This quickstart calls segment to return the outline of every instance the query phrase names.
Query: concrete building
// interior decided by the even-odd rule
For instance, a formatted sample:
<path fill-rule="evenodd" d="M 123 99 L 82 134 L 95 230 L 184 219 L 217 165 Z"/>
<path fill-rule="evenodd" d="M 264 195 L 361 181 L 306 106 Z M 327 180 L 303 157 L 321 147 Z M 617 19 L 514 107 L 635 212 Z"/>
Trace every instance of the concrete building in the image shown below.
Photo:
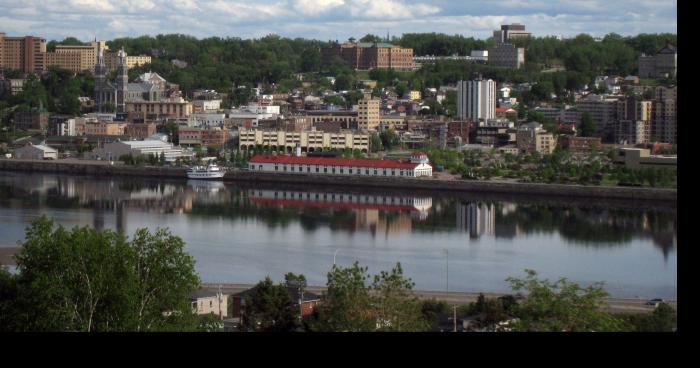
<path fill-rule="evenodd" d="M 618 144 L 630 145 L 635 144 L 649 143 L 651 135 L 651 125 L 649 120 L 616 120 L 615 125 L 615 138 L 614 142 Z"/>
<path fill-rule="evenodd" d="M 592 120 L 596 125 L 596 135 L 604 137 L 604 141 L 609 141 L 612 137 L 612 128 L 617 116 L 617 110 L 619 98 L 615 97 L 606 97 L 601 95 L 589 94 L 578 102 L 577 109 L 580 113 L 587 112 L 590 114 Z M 580 119 L 575 122 L 580 124 Z"/>
<path fill-rule="evenodd" d="M 620 148 L 617 153 L 616 157 L 614 161 L 618 164 L 622 164 L 626 168 L 634 169 L 651 168 L 658 168 L 677 169 L 677 155 L 651 155 L 649 149 L 631 148 Z"/>
<path fill-rule="evenodd" d="M 86 155 L 91 159 L 114 160 L 118 160 L 121 156 L 130 154 L 134 156 L 142 155 L 146 156 L 150 155 L 159 156 L 163 153 L 167 162 L 172 162 L 179 158 L 191 158 L 193 153 L 184 151 L 179 147 L 175 147 L 171 144 L 160 140 L 126 141 L 117 140 L 94 149 Z"/>
<path fill-rule="evenodd" d="M 659 86 L 654 89 L 654 98 L 652 101 L 652 119 L 651 123 L 652 135 L 652 140 L 656 142 L 661 142 L 673 144 L 677 143 L 677 86 L 669 87 Z"/>
<path fill-rule="evenodd" d="M 228 130 L 217 128 L 207 128 L 185 127 L 180 126 L 178 130 L 178 137 L 180 145 L 185 145 L 189 146 L 196 145 L 200 145 L 205 147 L 222 148 L 226 145 L 230 138 L 230 134 Z"/>
<path fill-rule="evenodd" d="M 473 121 L 492 119 L 496 118 L 496 82 L 490 79 L 484 81 L 480 76 L 475 79 L 468 81 L 466 87 L 466 118 Z M 458 95 L 458 103 L 463 101 L 459 97 Z"/>
<path fill-rule="evenodd" d="M 341 58 L 350 68 L 365 70 L 377 68 L 384 69 L 392 68 L 402 70 L 408 70 L 414 68 L 413 59 L 413 49 L 409 48 L 404 48 L 386 43 L 345 43 L 343 44 L 335 43 L 329 47 L 321 48 L 321 62 L 324 64 L 330 64 L 335 57 Z"/>
<path fill-rule="evenodd" d="M 569 150 L 572 155 L 586 155 L 590 154 L 593 149 L 600 149 L 601 145 L 601 139 L 598 137 L 578 137 L 571 135 L 562 135 L 559 139 L 558 144 L 560 148 Z"/>
<path fill-rule="evenodd" d="M 192 310 L 198 315 L 208 315 L 210 314 L 218 316 L 223 319 L 228 317 L 228 295 L 220 292 L 204 290 L 199 289 L 193 293 L 190 298 L 190 302 L 192 306 Z"/>
<path fill-rule="evenodd" d="M 331 133 L 319 131 L 297 132 L 273 131 L 253 130 L 239 129 L 239 149 L 244 150 L 251 150 L 258 146 L 265 148 L 267 147 L 274 152 L 283 152 L 292 153 L 298 143 L 301 147 L 302 152 L 316 152 L 328 149 L 339 150 L 350 149 L 354 150 L 357 149 L 364 153 L 369 152 L 370 146 L 370 135 L 366 133 L 343 131 L 339 133 Z"/>
<path fill-rule="evenodd" d="M 75 117 L 68 115 L 53 115 L 49 117 L 49 123 L 47 131 L 47 135 L 52 136 L 76 136 L 76 126 Z"/>
<path fill-rule="evenodd" d="M 105 68 L 108 74 L 116 70 L 119 70 L 120 64 L 120 58 L 119 53 L 115 52 L 106 52 L 104 56 L 105 58 Z M 152 60 L 151 56 L 143 55 L 136 56 L 126 56 L 125 62 L 126 66 L 130 69 L 141 65 L 150 64 Z"/>
<path fill-rule="evenodd" d="M 542 127 L 542 124 L 535 122 L 529 122 L 518 127 L 516 140 L 518 149 L 522 152 L 530 152 L 528 153 L 537 152 L 543 154 L 549 154 L 553 152 L 556 147 L 556 141 L 554 137 L 551 133 L 547 133 Z"/>
<path fill-rule="evenodd" d="M 165 118 L 182 118 L 190 116 L 192 113 L 192 103 L 180 98 L 179 99 L 154 101 L 140 101 L 126 102 L 126 113 L 142 113 L 148 120 L 153 120 Z"/>
<path fill-rule="evenodd" d="M 518 69 L 524 65 L 525 61 L 525 48 L 518 48 L 512 44 L 502 43 L 498 43 L 488 49 L 489 56 L 488 63 L 494 66 Z"/>
<path fill-rule="evenodd" d="M 156 123 L 131 123 L 126 125 L 124 133 L 133 139 L 141 140 L 149 137 L 156 133 Z"/>
<path fill-rule="evenodd" d="M 125 135 L 126 128 L 128 124 L 124 122 L 113 122 L 100 121 L 96 122 L 85 122 L 85 134 L 88 135 L 111 136 L 120 136 Z"/>
<path fill-rule="evenodd" d="M 192 101 L 193 109 L 194 113 L 219 110 L 221 105 L 222 100 L 218 99 L 219 100 L 196 100 Z"/>
<path fill-rule="evenodd" d="M 357 118 L 358 128 L 361 130 L 377 130 L 380 122 L 380 118 L 381 100 L 378 98 L 374 98 L 369 94 L 365 94 L 364 98 L 358 101 L 358 113 Z"/>
<path fill-rule="evenodd" d="M 254 171 L 286 173 L 297 173 L 322 175 L 382 176 L 407 177 L 418 177 L 425 176 L 432 177 L 432 167 L 428 162 L 427 154 L 415 152 L 411 157 L 409 162 L 405 162 L 390 160 L 352 159 L 315 157 L 256 155 L 249 160 L 249 169 Z"/>
<path fill-rule="evenodd" d="M 21 159 L 41 160 L 48 159 L 58 159 L 58 151 L 50 147 L 43 145 L 34 145 L 30 143 L 22 148 L 16 149 L 14 153 L 16 158 Z"/>
<path fill-rule="evenodd" d="M 45 70 L 44 57 L 46 50 L 46 40 L 42 38 L 33 36 L 15 37 L 9 37 L 4 33 L 0 32 L 0 69 L 7 69 L 20 70 L 25 73 L 40 73 Z"/>
<path fill-rule="evenodd" d="M 14 121 L 15 129 L 20 130 L 39 130 L 46 131 L 48 127 L 49 112 L 44 109 L 40 109 L 34 108 L 28 111 L 17 111 L 14 116 Z"/>
<path fill-rule="evenodd" d="M 100 49 L 106 51 L 108 48 L 105 41 L 94 41 L 87 45 L 57 45 L 54 52 L 46 52 L 46 67 L 53 65 L 70 70 L 77 73 L 83 71 L 94 71 L 94 67 L 97 63 Z"/>
<path fill-rule="evenodd" d="M 531 33 L 525 31 L 525 26 L 517 23 L 507 25 L 502 25 L 500 30 L 494 30 L 493 35 L 494 41 L 497 43 L 507 43 L 510 39 L 531 37 Z"/>
<path fill-rule="evenodd" d="M 643 54 L 638 58 L 639 74 L 640 78 L 669 78 L 674 79 L 677 75 L 677 47 L 668 42 L 665 47 L 658 51 L 657 55 L 649 56 Z"/>

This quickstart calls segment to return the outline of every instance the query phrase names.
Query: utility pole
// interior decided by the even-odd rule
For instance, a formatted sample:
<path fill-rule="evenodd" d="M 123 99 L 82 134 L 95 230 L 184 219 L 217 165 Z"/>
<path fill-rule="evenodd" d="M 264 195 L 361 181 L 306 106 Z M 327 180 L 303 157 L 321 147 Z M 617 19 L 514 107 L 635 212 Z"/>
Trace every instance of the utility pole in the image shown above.
<path fill-rule="evenodd" d="M 449 253 L 448 249 L 444 249 L 444 250 L 446 254 L 446 292 L 449 292 Z"/>
<path fill-rule="evenodd" d="M 456 310 L 457 306 L 455 304 L 453 307 L 453 316 L 454 328 L 453 332 L 457 332 L 457 319 Z"/>

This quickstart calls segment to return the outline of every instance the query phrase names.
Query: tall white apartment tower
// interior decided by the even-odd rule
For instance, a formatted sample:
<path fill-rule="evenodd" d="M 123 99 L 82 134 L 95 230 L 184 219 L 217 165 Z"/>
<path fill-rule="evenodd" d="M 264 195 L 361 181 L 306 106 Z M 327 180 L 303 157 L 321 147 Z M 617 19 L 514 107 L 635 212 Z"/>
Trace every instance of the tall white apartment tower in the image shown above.
<path fill-rule="evenodd" d="M 471 120 L 475 121 L 495 118 L 496 104 L 497 85 L 496 82 L 490 79 L 484 81 L 479 75 L 478 77 L 467 82 L 466 105 L 467 109 L 466 117 Z"/>
<path fill-rule="evenodd" d="M 457 99 L 456 103 L 457 111 L 457 118 L 460 120 L 467 120 L 467 81 L 461 80 L 457 82 Z"/>

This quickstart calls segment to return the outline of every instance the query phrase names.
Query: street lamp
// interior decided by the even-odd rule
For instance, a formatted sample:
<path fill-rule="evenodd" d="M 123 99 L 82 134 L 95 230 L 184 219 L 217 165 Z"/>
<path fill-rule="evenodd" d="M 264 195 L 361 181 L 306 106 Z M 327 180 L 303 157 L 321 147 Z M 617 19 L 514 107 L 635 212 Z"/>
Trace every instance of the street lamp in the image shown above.
<path fill-rule="evenodd" d="M 335 267 L 336 263 L 336 256 L 337 254 L 340 249 L 339 247 L 334 253 L 333 260 L 333 264 Z"/>
<path fill-rule="evenodd" d="M 446 255 L 446 292 L 450 291 L 449 290 L 449 253 L 448 249 L 445 248 L 444 250 Z"/>

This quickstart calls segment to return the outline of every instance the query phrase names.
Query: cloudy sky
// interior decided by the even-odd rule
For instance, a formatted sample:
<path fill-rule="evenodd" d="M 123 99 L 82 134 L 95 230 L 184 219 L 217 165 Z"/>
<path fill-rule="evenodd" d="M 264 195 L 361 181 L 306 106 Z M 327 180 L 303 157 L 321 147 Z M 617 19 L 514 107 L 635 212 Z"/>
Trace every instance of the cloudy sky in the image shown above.
<path fill-rule="evenodd" d="M 57 40 L 73 36 L 85 41 L 95 38 L 108 40 L 116 37 L 181 33 L 201 38 L 214 36 L 225 37 L 258 38 L 272 33 L 287 37 L 344 40 L 352 36 L 359 38 L 368 33 L 385 36 L 388 30 L 392 36 L 412 32 L 440 32 L 484 39 L 502 24 L 521 23 L 536 36 L 557 35 L 566 37 L 582 33 L 601 35 L 614 32 L 624 35 L 668 32 L 677 33 L 677 0 L 480 0 L 200 0 L 0 0 L 0 30 L 9 36 L 34 35 Z"/>

